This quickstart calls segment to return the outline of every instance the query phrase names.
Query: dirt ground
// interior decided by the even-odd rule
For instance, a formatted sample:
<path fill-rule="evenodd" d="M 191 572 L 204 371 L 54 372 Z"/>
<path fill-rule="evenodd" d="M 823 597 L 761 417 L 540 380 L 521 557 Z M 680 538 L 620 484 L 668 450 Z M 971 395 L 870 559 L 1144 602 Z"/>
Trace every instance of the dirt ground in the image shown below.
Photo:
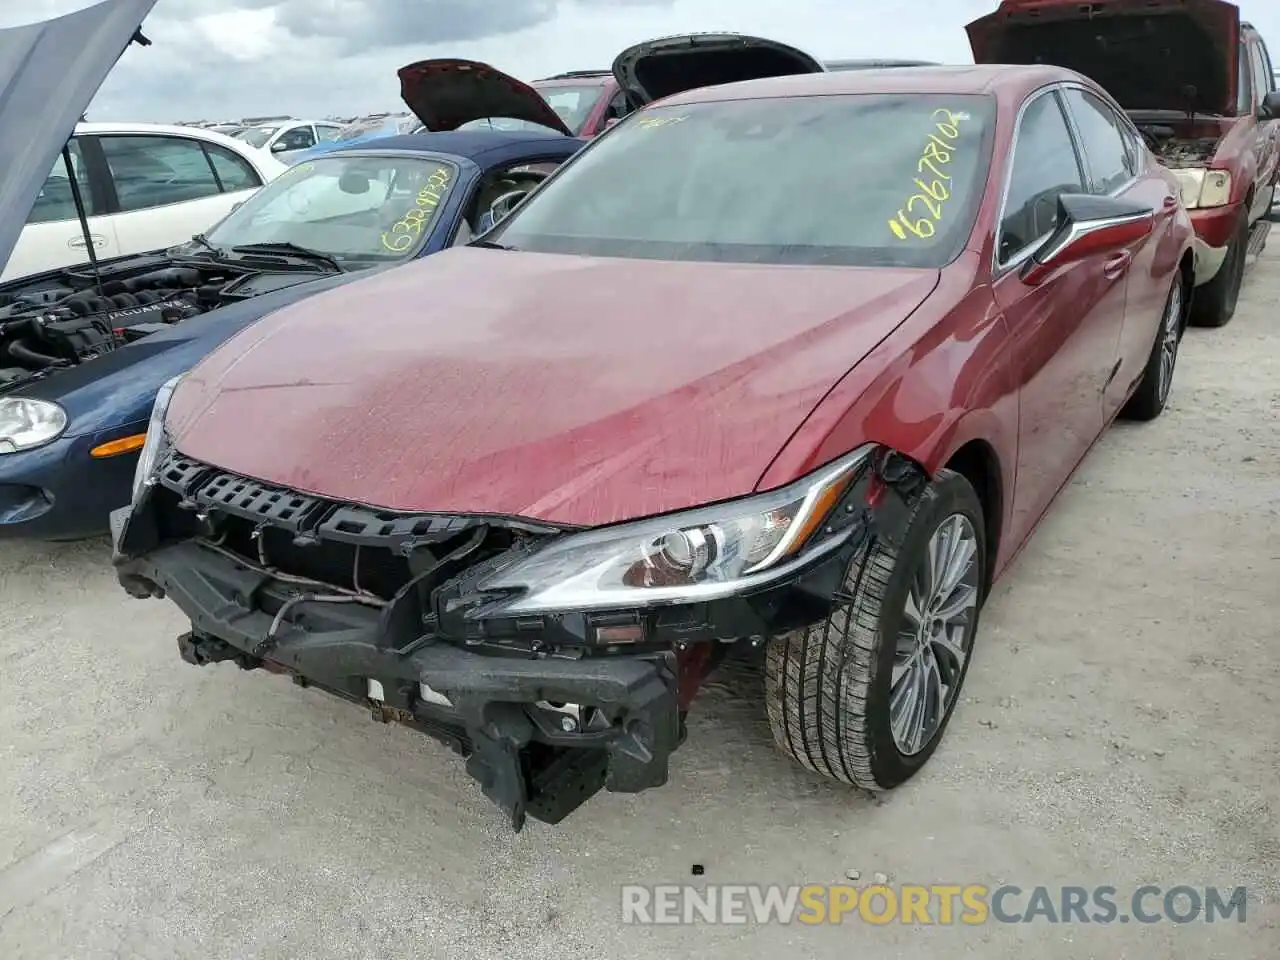
<path fill-rule="evenodd" d="M 774 753 L 754 677 L 732 673 L 701 697 L 668 787 L 632 798 L 602 794 L 559 829 L 535 823 L 514 837 L 446 750 L 404 729 L 370 723 L 360 711 L 262 672 L 190 667 L 178 660 L 173 639 L 184 625 L 169 604 L 128 600 L 115 585 L 104 544 L 0 547 L 0 956 L 18 958 L 389 958 L 734 958 L 746 956 L 912 958 L 1242 960 L 1280 957 L 1280 699 L 1280 256 L 1268 256 L 1251 272 L 1238 315 L 1226 329 L 1187 333 L 1169 411 L 1153 425 L 1115 427 L 1091 455 L 987 607 L 965 699 L 938 754 L 921 777 L 877 803 L 814 778 Z M 709 883 L 840 883 L 850 871 L 895 882 L 1115 886 L 1122 894 L 1144 884 L 1249 887 L 1245 923 L 910 926 L 629 926 L 621 923 L 621 883 L 685 883 L 697 862 Z"/>

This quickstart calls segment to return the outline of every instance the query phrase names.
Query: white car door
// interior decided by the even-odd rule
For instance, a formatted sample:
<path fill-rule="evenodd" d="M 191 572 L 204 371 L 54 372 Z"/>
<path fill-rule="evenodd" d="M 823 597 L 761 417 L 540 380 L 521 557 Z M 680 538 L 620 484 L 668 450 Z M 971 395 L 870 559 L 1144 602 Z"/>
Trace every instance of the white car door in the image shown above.
<path fill-rule="evenodd" d="M 277 133 L 269 144 L 268 149 L 271 155 L 282 162 L 290 163 L 295 155 L 314 146 L 316 142 L 315 132 L 311 124 L 305 123 L 291 126 L 287 126 Z"/>
<path fill-rule="evenodd" d="M 164 248 L 189 240 L 193 235 L 205 231 L 262 185 L 262 178 L 244 158 L 219 145 L 197 139 L 167 134 L 130 135 L 102 134 L 99 138 L 115 189 L 119 212 L 110 216 L 122 253 L 137 253 Z"/>
<path fill-rule="evenodd" d="M 63 159 L 59 157 L 34 204 L 17 243 L 0 276 L 0 282 L 63 267 L 78 265 L 89 261 L 86 244 Z M 121 255 L 114 226 L 109 216 L 91 215 L 87 218 L 95 253 L 100 260 Z M 102 210 L 105 200 L 93 186 L 78 142 L 74 137 L 69 144 L 77 183 L 87 212 Z"/>

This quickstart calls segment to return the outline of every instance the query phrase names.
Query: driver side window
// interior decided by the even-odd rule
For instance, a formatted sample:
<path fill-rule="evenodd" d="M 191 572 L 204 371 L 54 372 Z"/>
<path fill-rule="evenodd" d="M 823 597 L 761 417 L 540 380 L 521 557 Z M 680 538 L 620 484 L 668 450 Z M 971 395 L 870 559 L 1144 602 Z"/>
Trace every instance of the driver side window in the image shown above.
<path fill-rule="evenodd" d="M 1049 92 L 1038 96 L 1025 110 L 1014 140 L 1011 174 L 997 240 L 999 261 L 1005 263 L 1033 243 L 1049 234 L 1057 225 L 1057 198 L 1064 193 L 1087 193 L 1079 160 L 1057 93 Z"/>
<path fill-rule="evenodd" d="M 553 172 L 561 164 L 561 159 L 536 162 L 521 161 L 517 164 L 492 170 L 483 177 L 477 190 L 466 210 L 454 241 L 455 245 L 467 242 L 460 237 L 475 235 L 487 231 L 493 224 L 486 216 L 491 210 L 495 201 L 515 190 L 530 190 Z"/>

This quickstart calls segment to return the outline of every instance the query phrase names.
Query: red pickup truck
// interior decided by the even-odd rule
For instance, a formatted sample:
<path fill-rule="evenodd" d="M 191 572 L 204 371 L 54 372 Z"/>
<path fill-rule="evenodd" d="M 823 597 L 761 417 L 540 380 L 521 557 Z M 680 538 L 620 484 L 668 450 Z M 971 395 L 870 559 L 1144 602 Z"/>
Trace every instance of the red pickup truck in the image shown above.
<path fill-rule="evenodd" d="M 1047 63 L 1070 68 L 1100 83 L 1124 109 L 1153 154 L 1176 175 L 1197 232 L 1192 320 L 1202 326 L 1222 326 L 1234 315 L 1247 260 L 1265 244 L 1280 166 L 1280 101 L 1269 53 L 1258 31 L 1240 20 L 1237 6 L 1222 0 L 1004 0 L 996 11 L 966 26 L 976 63 Z M 1116 176 L 1137 158 L 1089 158 L 1091 166 L 1117 165 Z"/>

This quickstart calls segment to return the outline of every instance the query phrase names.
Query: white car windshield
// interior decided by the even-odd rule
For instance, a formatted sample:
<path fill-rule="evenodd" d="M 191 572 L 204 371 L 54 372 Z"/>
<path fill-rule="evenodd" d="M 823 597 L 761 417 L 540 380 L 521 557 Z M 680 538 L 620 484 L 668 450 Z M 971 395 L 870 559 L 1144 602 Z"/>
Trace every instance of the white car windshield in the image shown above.
<path fill-rule="evenodd" d="M 342 265 L 356 268 L 367 263 L 408 259 L 418 251 L 435 228 L 458 175 L 458 168 L 448 161 L 425 157 L 336 155 L 297 164 L 258 191 L 206 234 L 207 242 L 226 249 L 261 244 L 293 244 L 327 255 Z"/>
<path fill-rule="evenodd" d="M 258 126 L 241 130 L 234 134 L 236 138 L 248 143 L 252 146 L 258 148 L 264 147 L 270 138 L 278 131 L 280 127 L 270 126 Z"/>

